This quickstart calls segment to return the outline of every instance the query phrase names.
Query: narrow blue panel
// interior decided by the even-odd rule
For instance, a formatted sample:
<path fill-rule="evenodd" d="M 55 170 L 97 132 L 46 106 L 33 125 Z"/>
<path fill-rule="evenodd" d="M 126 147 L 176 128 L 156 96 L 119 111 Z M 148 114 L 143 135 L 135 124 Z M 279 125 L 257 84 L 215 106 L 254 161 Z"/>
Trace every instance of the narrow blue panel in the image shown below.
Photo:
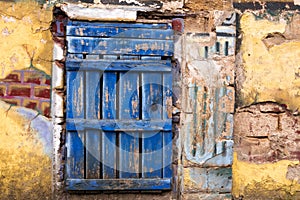
<path fill-rule="evenodd" d="M 86 178 L 89 179 L 97 179 L 101 178 L 101 159 L 100 155 L 101 149 L 101 134 L 100 130 L 86 130 Z"/>
<path fill-rule="evenodd" d="M 163 100 L 162 89 L 162 74 L 160 73 L 152 73 L 148 72 L 150 73 L 143 73 L 142 76 L 142 118 L 145 120 L 153 120 L 162 119 L 163 103 L 162 105 Z"/>
<path fill-rule="evenodd" d="M 168 179 L 160 179 L 154 178 L 152 179 L 116 179 L 112 180 L 86 179 L 87 180 L 81 179 L 67 179 L 66 182 L 66 190 L 79 191 L 84 191 L 105 190 L 107 191 L 112 190 L 166 190 L 170 190 L 171 188 L 171 179 L 167 178 Z"/>
<path fill-rule="evenodd" d="M 75 130 L 96 129 L 101 129 L 105 131 L 123 131 L 121 130 L 128 131 L 150 131 L 165 130 L 167 131 L 172 130 L 171 123 L 171 119 L 169 120 L 157 120 L 153 121 L 147 120 L 97 120 L 90 120 L 78 119 L 74 120 L 68 119 L 67 122 L 67 130 Z"/>
<path fill-rule="evenodd" d="M 102 144 L 103 148 L 102 153 L 103 174 L 103 178 L 106 179 L 111 179 L 116 178 L 116 172 L 117 152 L 117 146 L 116 133 L 114 132 L 103 132 L 102 139 Z"/>
<path fill-rule="evenodd" d="M 70 178 L 84 178 L 84 132 L 72 132 L 68 131 L 67 134 L 66 149 L 67 147 L 67 162 L 66 166 L 67 172 L 67 177 Z"/>
<path fill-rule="evenodd" d="M 121 120 L 124 119 L 133 119 L 138 120 L 139 118 L 140 111 L 139 98 L 139 74 L 135 72 L 128 71 L 127 73 L 120 73 L 119 86 L 119 117 Z"/>
<path fill-rule="evenodd" d="M 84 116 L 84 72 L 78 71 L 68 71 L 67 74 L 67 118 L 83 118 Z"/>
<path fill-rule="evenodd" d="M 104 27 L 96 28 L 92 26 L 80 27 L 79 27 L 72 26 L 67 28 L 67 35 L 69 36 L 94 37 L 92 36 L 99 37 L 106 37 L 125 38 L 129 38 L 150 39 L 162 39 L 169 40 L 173 39 L 173 30 L 171 29 L 165 29 L 167 30 L 159 29 L 150 29 L 134 28 L 130 28 L 108 27 Z"/>
<path fill-rule="evenodd" d="M 102 113 L 103 119 L 116 119 L 117 115 L 116 117 L 116 93 L 117 73 L 111 72 L 107 72 L 103 73 L 103 86 L 102 107 Z"/>
<path fill-rule="evenodd" d="M 67 27 L 72 27 L 70 26 L 86 28 L 87 27 L 92 27 L 96 29 L 103 28 L 103 27 L 122 28 L 134 28 L 153 29 L 170 29 L 169 24 L 165 23 L 157 23 L 153 24 L 149 23 L 122 23 L 104 22 L 96 22 L 78 21 L 70 21 L 72 20 L 68 21 Z"/>
<path fill-rule="evenodd" d="M 81 37 L 67 36 L 68 46 L 68 53 L 77 53 L 100 54 L 118 54 L 141 55 L 153 55 L 168 56 L 172 56 L 174 51 L 174 45 L 172 40 L 143 39 L 113 38 L 99 38 L 85 37 Z"/>
<path fill-rule="evenodd" d="M 159 72 L 157 71 L 166 72 L 171 72 L 171 61 L 167 60 L 158 60 L 160 61 L 146 60 L 141 61 L 139 60 L 85 60 L 71 59 L 67 59 L 66 64 L 67 71 L 68 70 L 93 70 L 91 71 L 97 70 L 118 72 L 119 71 L 124 71 L 128 72 L 129 71 L 134 72 L 132 71 L 139 72 Z"/>
<path fill-rule="evenodd" d="M 163 119 L 172 119 L 172 94 L 173 96 L 172 87 L 172 74 L 170 73 L 164 73 L 163 76 Z"/>
<path fill-rule="evenodd" d="M 86 83 L 85 87 L 86 93 L 86 118 L 89 119 L 100 119 L 101 117 L 101 105 L 100 88 L 101 82 L 100 73 L 96 71 L 87 71 L 86 74 Z"/>
<path fill-rule="evenodd" d="M 163 132 L 162 137 L 163 135 L 163 178 L 171 178 L 172 176 L 172 132 L 170 131 L 165 131 L 167 132 Z"/>
<path fill-rule="evenodd" d="M 120 178 L 138 178 L 139 176 L 139 133 L 133 132 L 121 132 L 120 135 Z"/>
<path fill-rule="evenodd" d="M 162 176 L 162 172 L 161 174 L 162 169 L 163 157 L 163 151 L 162 147 L 163 143 L 163 137 L 161 132 L 145 132 L 141 135 L 143 135 L 142 154 L 142 177 L 145 178 L 161 178 Z"/>

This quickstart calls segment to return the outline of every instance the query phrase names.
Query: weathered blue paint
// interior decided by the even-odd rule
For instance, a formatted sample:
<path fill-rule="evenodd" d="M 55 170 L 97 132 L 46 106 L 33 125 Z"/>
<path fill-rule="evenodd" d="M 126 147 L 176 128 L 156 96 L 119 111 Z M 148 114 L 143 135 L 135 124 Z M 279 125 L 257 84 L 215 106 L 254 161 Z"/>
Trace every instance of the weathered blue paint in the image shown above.
<path fill-rule="evenodd" d="M 103 118 L 104 119 L 115 119 L 117 118 L 116 105 L 117 101 L 116 96 L 117 90 L 116 86 L 117 82 L 117 73 L 111 72 L 106 72 L 101 76 L 103 76 L 103 80 L 102 105 L 103 105 L 102 109 L 103 113 L 102 112 Z M 94 95 L 92 94 L 87 94 L 90 95 Z M 96 82 L 98 81 L 96 80 L 95 80 Z"/>
<path fill-rule="evenodd" d="M 137 132 L 121 132 L 120 135 L 120 178 L 138 178 L 139 176 L 139 155 L 139 133 Z"/>
<path fill-rule="evenodd" d="M 86 74 L 85 83 L 86 81 L 85 88 L 85 93 L 86 111 L 85 115 L 87 119 L 100 119 L 101 117 L 101 96 L 100 92 L 101 82 L 101 74 L 98 72 L 100 71 L 87 71 Z"/>
<path fill-rule="evenodd" d="M 67 163 L 66 168 L 67 174 L 67 178 L 84 178 L 84 171 L 81 169 L 84 169 L 84 133 L 82 132 L 72 132 L 68 131 L 67 134 L 67 141 L 66 145 L 67 151 Z"/>
<path fill-rule="evenodd" d="M 85 191 L 102 190 L 169 190 L 171 186 L 171 180 L 169 179 L 123 179 L 107 180 L 93 179 L 89 180 L 75 179 L 68 179 L 66 182 L 66 189 L 69 190 L 77 190 L 75 191 L 81 190 Z"/>
<path fill-rule="evenodd" d="M 101 169 L 101 153 L 100 155 L 101 149 L 101 134 L 100 130 L 90 129 L 92 130 L 86 130 L 86 142 L 85 146 L 86 152 L 86 178 L 89 179 L 97 179 L 101 178 L 101 173 L 100 175 Z"/>
<path fill-rule="evenodd" d="M 127 71 L 134 72 L 132 71 L 141 72 L 147 72 L 147 71 L 151 72 L 151 71 L 155 72 L 159 71 L 164 72 L 170 72 L 171 70 L 171 61 L 169 60 L 159 60 L 155 61 L 151 60 L 142 60 L 144 61 L 138 60 L 88 60 L 68 59 L 66 62 L 66 69 L 72 71 L 82 70 L 85 71 L 94 71 L 96 70 L 118 72 L 122 71 L 123 72 L 129 72 Z"/>
<path fill-rule="evenodd" d="M 67 119 L 67 126 L 66 126 L 68 130 L 75 130 L 96 129 L 100 129 L 106 131 L 123 131 L 121 130 L 128 131 L 152 131 L 161 130 L 170 131 L 172 130 L 171 123 L 171 119 L 167 120 L 150 120 L 152 121 L 146 120 L 95 120 L 75 119 Z"/>
<path fill-rule="evenodd" d="M 68 53 L 75 53 L 98 54 L 118 54 L 141 55 L 151 55 L 168 56 L 172 56 L 174 47 L 173 45 L 173 41 L 169 40 L 143 39 L 117 38 L 97 38 L 83 37 L 67 36 L 68 44 Z"/>
<path fill-rule="evenodd" d="M 142 169 L 142 177 L 145 178 L 160 178 L 162 177 L 161 170 L 163 166 L 162 165 L 163 155 L 162 150 L 163 152 L 163 145 L 162 136 L 163 138 L 162 132 L 144 132 L 143 135 L 143 142 L 142 146 L 143 148 Z"/>
<path fill-rule="evenodd" d="M 171 59 L 162 60 L 161 56 L 172 55 L 173 51 L 172 31 L 168 24 L 129 24 L 73 22 L 69 22 L 68 33 L 68 52 L 66 64 L 67 76 L 67 122 L 66 127 L 68 132 L 67 149 L 68 154 L 67 163 L 75 160 L 79 162 L 74 173 L 82 173 L 78 177 L 68 176 L 66 180 L 66 189 L 71 190 L 160 190 L 171 189 L 172 164 L 172 86 Z M 72 162 L 68 169 L 75 168 Z M 80 136 L 75 135 L 80 132 Z"/>

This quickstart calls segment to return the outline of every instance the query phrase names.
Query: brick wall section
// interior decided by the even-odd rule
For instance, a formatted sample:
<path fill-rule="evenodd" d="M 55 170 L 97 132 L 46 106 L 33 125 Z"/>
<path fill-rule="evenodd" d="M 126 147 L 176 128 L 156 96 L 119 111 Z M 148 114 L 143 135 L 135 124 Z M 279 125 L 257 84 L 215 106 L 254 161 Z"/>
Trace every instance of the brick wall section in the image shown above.
<path fill-rule="evenodd" d="M 36 110 L 46 117 L 50 117 L 50 88 L 51 80 L 50 76 L 41 71 L 32 67 L 22 70 L 16 70 L 12 72 L 5 78 L 0 81 L 0 99 L 6 102 L 14 105 L 21 106 L 32 109 Z"/>
<path fill-rule="evenodd" d="M 299 148 L 300 144 L 300 130 L 299 117 L 294 115 L 283 106 L 276 103 L 262 103 L 250 106 L 245 108 L 239 109 L 235 116 L 235 123 L 234 123 L 236 151 L 238 155 L 239 160 L 253 162 L 257 163 L 272 162 L 286 159 L 287 160 L 300 160 L 300 152 Z"/>

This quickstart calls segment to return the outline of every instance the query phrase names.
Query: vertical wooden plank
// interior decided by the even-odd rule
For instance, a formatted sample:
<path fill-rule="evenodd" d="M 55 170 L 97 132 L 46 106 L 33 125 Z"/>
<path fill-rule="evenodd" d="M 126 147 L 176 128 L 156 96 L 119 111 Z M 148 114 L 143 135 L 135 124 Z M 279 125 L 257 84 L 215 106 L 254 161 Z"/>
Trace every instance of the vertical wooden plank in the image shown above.
<path fill-rule="evenodd" d="M 157 73 L 149 72 L 147 73 L 143 73 L 142 76 L 142 104 L 143 102 L 142 109 L 142 118 L 145 120 L 149 120 L 162 119 L 162 77 L 161 73 Z"/>
<path fill-rule="evenodd" d="M 172 84 L 172 74 L 170 73 L 164 73 L 163 76 L 163 118 L 164 120 L 168 119 L 172 119 Z"/>
<path fill-rule="evenodd" d="M 116 177 L 116 172 L 117 152 L 117 142 L 116 133 L 114 132 L 103 132 L 102 137 L 102 151 L 103 175 L 103 179 L 117 178 Z"/>
<path fill-rule="evenodd" d="M 163 178 L 171 178 L 172 176 L 172 132 L 170 131 L 165 131 L 167 132 L 163 132 L 163 167 Z"/>
<path fill-rule="evenodd" d="M 86 118 L 89 119 L 100 119 L 101 117 L 101 105 L 100 100 L 101 102 L 100 92 L 100 88 L 101 82 L 100 73 L 96 71 L 87 71 L 86 74 L 86 89 L 85 87 L 86 93 Z"/>
<path fill-rule="evenodd" d="M 145 132 L 141 135 L 143 135 L 142 154 L 142 177 L 145 178 L 161 178 L 162 176 L 162 160 L 163 162 L 162 155 L 163 155 L 162 148 L 163 143 L 162 138 L 162 133 L 160 132 Z"/>
<path fill-rule="evenodd" d="M 121 132 L 120 135 L 120 178 L 138 178 L 139 176 L 139 133 L 133 132 Z"/>
<path fill-rule="evenodd" d="M 67 177 L 70 178 L 84 178 L 84 132 L 67 131 L 67 139 L 66 143 L 67 151 L 67 163 L 66 167 L 67 171 Z"/>
<path fill-rule="evenodd" d="M 84 72 L 82 71 L 68 71 L 67 74 L 67 118 L 84 118 Z"/>
<path fill-rule="evenodd" d="M 100 174 L 101 168 L 101 159 L 100 155 L 101 149 L 101 134 L 99 130 L 86 130 L 86 178 L 89 179 L 100 179 L 101 177 L 101 172 Z"/>
<path fill-rule="evenodd" d="M 106 72 L 104 73 L 103 74 L 103 90 L 102 105 L 103 103 L 102 109 L 102 113 L 103 119 L 115 119 L 117 118 L 116 114 L 116 89 L 117 77 L 117 73 L 111 72 Z"/>
<path fill-rule="evenodd" d="M 139 119 L 139 112 L 140 114 L 139 107 L 139 74 L 135 72 L 130 72 L 130 71 L 126 73 L 120 73 L 119 86 L 119 116 L 120 119 Z"/>

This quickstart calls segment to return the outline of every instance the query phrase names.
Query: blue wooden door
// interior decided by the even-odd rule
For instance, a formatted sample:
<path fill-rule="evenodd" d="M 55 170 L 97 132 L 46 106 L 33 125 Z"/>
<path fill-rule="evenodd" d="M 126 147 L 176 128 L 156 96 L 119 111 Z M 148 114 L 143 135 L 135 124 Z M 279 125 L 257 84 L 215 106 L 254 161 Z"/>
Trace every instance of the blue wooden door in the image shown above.
<path fill-rule="evenodd" d="M 67 150 L 66 175 L 66 190 L 166 190 L 171 189 L 172 170 L 172 134 L 171 130 L 172 106 L 172 92 L 171 57 L 173 53 L 173 32 L 169 24 L 110 23 L 98 23 L 70 21 L 67 27 L 67 59 L 66 63 L 67 107 L 66 115 L 67 121 L 67 135 L 66 146 Z"/>

